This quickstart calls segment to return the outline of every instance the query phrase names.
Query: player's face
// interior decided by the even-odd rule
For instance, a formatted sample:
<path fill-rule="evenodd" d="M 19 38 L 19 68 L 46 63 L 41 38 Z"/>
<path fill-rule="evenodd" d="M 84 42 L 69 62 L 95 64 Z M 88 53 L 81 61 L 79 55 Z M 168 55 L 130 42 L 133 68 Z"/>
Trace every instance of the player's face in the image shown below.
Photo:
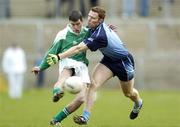
<path fill-rule="evenodd" d="M 72 28 L 73 32 L 78 33 L 82 32 L 81 31 L 82 26 L 82 22 L 79 18 L 79 20 L 75 22 L 74 21 L 70 21 L 70 24 Z"/>
<path fill-rule="evenodd" d="M 93 29 L 94 28 L 95 28 L 100 24 L 102 20 L 100 20 L 97 12 L 90 11 L 88 15 L 88 26 Z"/>

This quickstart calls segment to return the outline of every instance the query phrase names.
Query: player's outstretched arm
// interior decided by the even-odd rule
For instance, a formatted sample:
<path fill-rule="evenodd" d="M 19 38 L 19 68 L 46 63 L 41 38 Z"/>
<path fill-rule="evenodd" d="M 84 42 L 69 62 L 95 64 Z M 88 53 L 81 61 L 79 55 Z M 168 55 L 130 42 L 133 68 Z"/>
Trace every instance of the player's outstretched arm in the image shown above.
<path fill-rule="evenodd" d="M 66 51 L 62 53 L 55 55 L 57 54 L 48 54 L 47 61 L 47 62 L 50 66 L 54 64 L 58 63 L 59 60 L 65 58 L 66 58 L 79 53 L 80 52 L 87 50 L 88 48 L 84 42 L 81 42 L 81 43 L 77 45 L 72 47 Z"/>
<path fill-rule="evenodd" d="M 39 64 L 40 71 L 42 71 L 49 68 L 50 66 L 47 61 L 47 59 L 49 56 L 49 54 L 58 54 L 61 50 L 62 44 L 60 40 L 58 41 L 53 43 L 53 44 L 48 50 L 45 54 L 45 56 L 44 56 L 42 61 L 40 65 Z"/>

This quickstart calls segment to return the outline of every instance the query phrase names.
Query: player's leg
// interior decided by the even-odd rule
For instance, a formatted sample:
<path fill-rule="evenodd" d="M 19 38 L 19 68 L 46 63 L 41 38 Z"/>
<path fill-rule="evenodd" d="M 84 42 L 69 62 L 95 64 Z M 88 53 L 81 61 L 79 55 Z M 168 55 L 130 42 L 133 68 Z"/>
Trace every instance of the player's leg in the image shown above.
<path fill-rule="evenodd" d="M 142 106 L 142 99 L 140 97 L 139 93 L 134 87 L 134 78 L 128 81 L 120 81 L 121 87 L 123 92 L 125 96 L 131 99 L 134 103 L 134 107 L 130 114 L 130 119 L 135 119 L 137 117 L 140 110 Z"/>
<path fill-rule="evenodd" d="M 9 87 L 8 85 L 8 91 L 9 97 L 14 99 L 16 96 L 16 90 L 15 92 L 16 86 L 16 79 L 15 74 L 9 74 L 8 77 L 8 83 Z"/>
<path fill-rule="evenodd" d="M 51 125 L 56 125 L 57 123 L 61 123 L 62 119 L 63 120 L 69 115 L 75 111 L 84 103 L 87 91 L 87 85 L 84 85 L 84 87 L 81 92 L 77 94 L 75 98 L 74 98 L 72 102 L 71 102 L 62 110 L 57 113 L 50 122 Z"/>
<path fill-rule="evenodd" d="M 65 107 L 62 111 L 58 112 L 56 116 L 52 119 L 51 124 L 54 125 L 58 122 L 60 122 L 64 119 L 70 114 L 78 109 L 85 100 L 85 99 L 87 92 L 87 83 L 89 86 L 90 80 L 88 69 L 86 65 L 84 63 L 75 61 L 73 60 L 68 60 L 71 61 L 70 64 L 73 63 L 74 63 L 74 64 L 70 66 L 74 68 L 72 75 L 78 76 L 81 77 L 83 83 L 85 84 L 83 89 L 82 89 L 80 93 L 78 93 L 75 99 Z"/>
<path fill-rule="evenodd" d="M 98 64 L 97 64 L 95 68 L 93 70 L 91 79 L 91 83 L 90 88 L 89 88 L 87 97 L 84 110 L 82 115 L 80 116 L 75 116 L 74 118 L 74 122 L 81 125 L 83 124 L 87 124 L 88 119 L 89 120 L 91 109 L 93 105 L 94 101 L 94 97 L 97 89 L 98 88 L 103 84 L 109 79 L 113 76 L 113 75 L 110 69 L 108 68 L 104 65 L 100 63 Z"/>
<path fill-rule="evenodd" d="M 93 95 L 97 92 L 95 91 L 108 80 L 113 77 L 113 75 L 112 71 L 103 64 L 99 63 L 95 66 L 95 67 L 92 72 L 92 77 L 91 79 L 92 85 L 90 85 L 90 89 L 88 93 L 88 96 L 91 96 L 88 98 L 93 98 L 91 99 L 86 99 L 90 102 L 92 102 L 90 101 L 95 99 L 93 99 L 94 97 L 96 95 Z M 88 104 L 87 102 L 88 106 L 87 104 L 86 108 L 89 112 L 90 111 L 92 106 L 90 105 L 93 104 L 93 103 Z"/>
<path fill-rule="evenodd" d="M 21 98 L 22 97 L 23 87 L 23 83 L 24 75 L 22 74 L 16 74 L 16 89 L 14 89 L 16 92 L 16 98 Z"/>
<path fill-rule="evenodd" d="M 129 98 L 134 102 L 134 106 L 133 110 L 130 115 L 130 119 L 135 119 L 137 117 L 140 110 L 142 106 L 142 99 L 141 99 L 139 94 L 137 90 L 134 87 L 134 60 L 132 55 L 130 53 L 129 55 L 121 60 L 117 65 L 118 68 L 119 66 L 119 71 L 117 72 L 116 73 L 120 81 L 121 87 L 123 92 L 125 96 Z"/>
<path fill-rule="evenodd" d="M 72 76 L 73 72 L 73 69 L 66 69 L 64 68 L 61 73 L 60 71 L 59 74 L 58 81 L 54 84 L 53 95 L 53 102 L 57 102 L 59 99 L 63 97 L 64 93 L 64 83 L 67 78 L 71 76 Z"/>
<path fill-rule="evenodd" d="M 125 96 L 130 98 L 131 100 L 135 102 L 139 100 L 140 99 L 138 91 L 134 88 L 134 78 L 128 81 L 120 81 L 121 87 L 123 92 Z"/>

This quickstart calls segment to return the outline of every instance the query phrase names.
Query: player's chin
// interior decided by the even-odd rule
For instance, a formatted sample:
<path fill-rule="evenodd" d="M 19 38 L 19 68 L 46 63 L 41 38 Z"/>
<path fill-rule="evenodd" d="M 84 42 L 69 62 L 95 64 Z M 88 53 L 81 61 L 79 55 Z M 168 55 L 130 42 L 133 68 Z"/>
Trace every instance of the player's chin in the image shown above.
<path fill-rule="evenodd" d="M 91 23 L 88 23 L 88 27 L 93 29 L 94 27 L 95 29 L 95 25 Z"/>
<path fill-rule="evenodd" d="M 80 33 L 80 30 L 73 30 L 73 32 L 78 33 Z"/>

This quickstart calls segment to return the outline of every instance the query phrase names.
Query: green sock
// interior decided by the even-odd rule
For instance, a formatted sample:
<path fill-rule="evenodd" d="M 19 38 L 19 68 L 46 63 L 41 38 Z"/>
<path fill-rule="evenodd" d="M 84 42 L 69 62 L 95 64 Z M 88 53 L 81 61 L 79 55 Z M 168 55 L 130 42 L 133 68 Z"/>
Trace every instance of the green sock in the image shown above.
<path fill-rule="evenodd" d="M 60 91 L 62 90 L 58 87 L 55 87 L 53 90 L 53 94 L 58 93 L 62 92 Z"/>
<path fill-rule="evenodd" d="M 68 110 L 66 109 L 68 108 L 64 108 L 62 111 L 58 112 L 54 118 L 56 120 L 59 122 L 60 122 L 64 119 L 70 114 Z"/>

